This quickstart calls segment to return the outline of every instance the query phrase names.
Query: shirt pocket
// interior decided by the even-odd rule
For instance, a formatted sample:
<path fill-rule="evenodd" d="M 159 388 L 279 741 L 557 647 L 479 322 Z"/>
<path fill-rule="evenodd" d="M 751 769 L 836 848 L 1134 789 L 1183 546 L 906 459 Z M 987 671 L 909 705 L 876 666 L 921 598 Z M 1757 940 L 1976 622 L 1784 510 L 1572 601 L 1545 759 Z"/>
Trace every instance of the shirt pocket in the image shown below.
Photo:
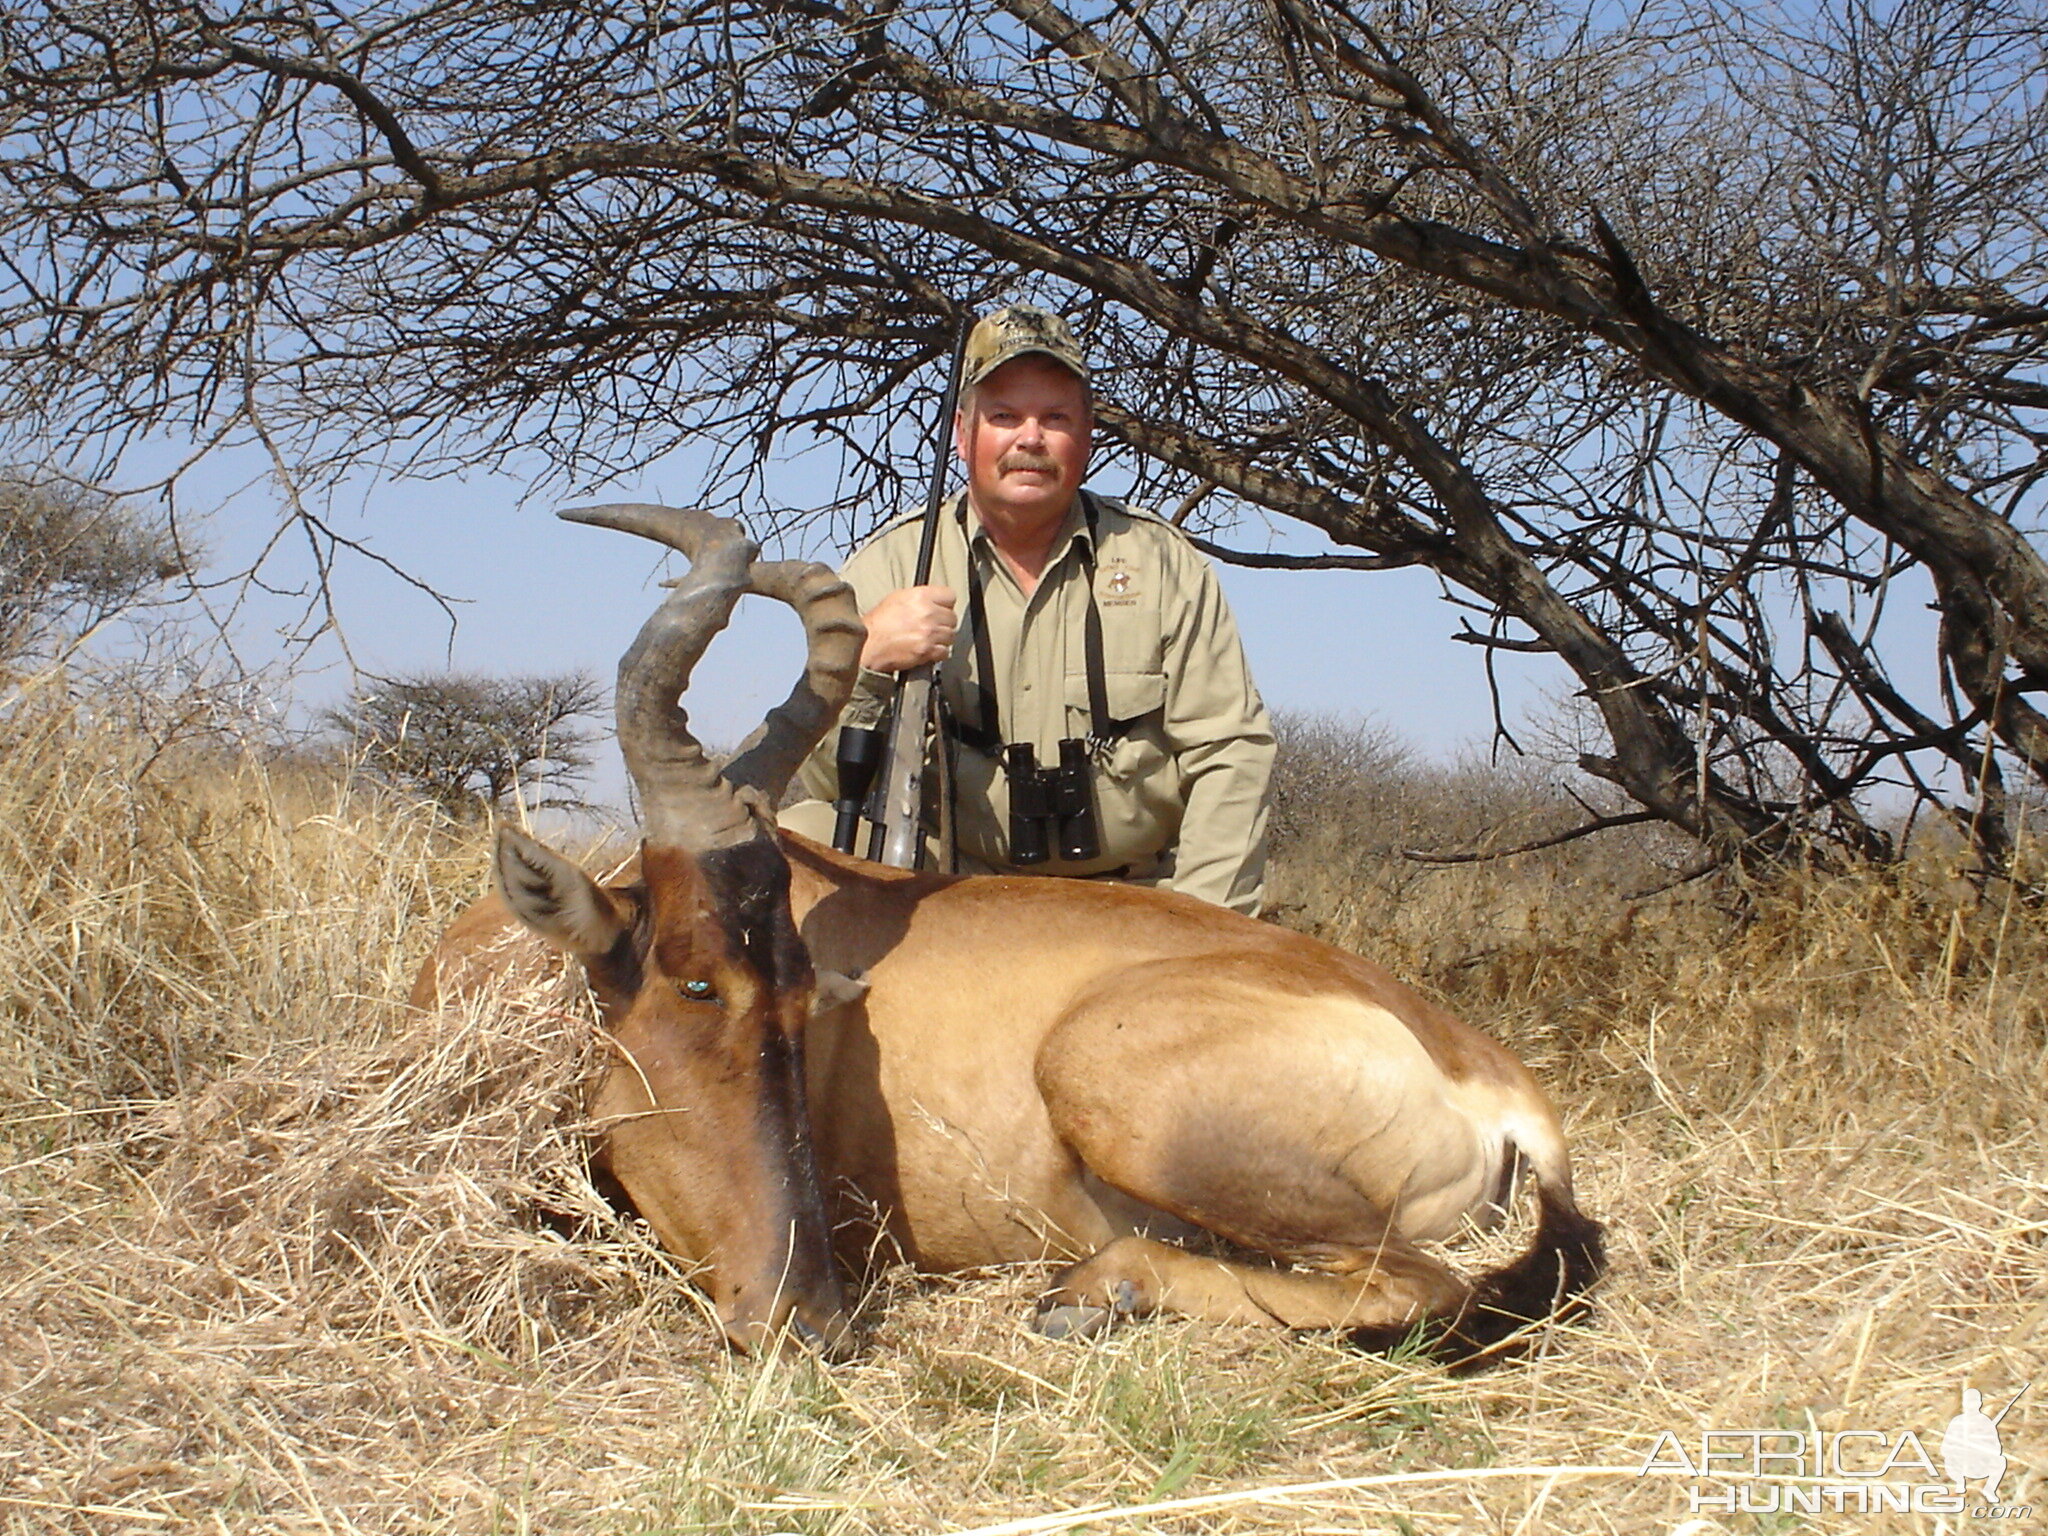
<path fill-rule="evenodd" d="M 1164 708 L 1167 683 L 1164 666 L 1164 639 L 1156 601 L 1144 600 L 1126 604 L 1098 603 L 1108 712 L 1113 720 L 1133 721 L 1157 714 Z M 1071 719 L 1087 720 L 1090 708 L 1085 628 L 1077 625 L 1068 643 L 1065 691 Z M 1107 722 L 1095 722 L 1098 729 L 1106 727 Z"/>
<path fill-rule="evenodd" d="M 1110 714 L 1116 720 L 1134 722 L 1164 711 L 1167 678 L 1158 670 L 1134 671 L 1109 670 L 1105 674 L 1105 691 Z M 1086 684 L 1085 677 L 1082 681 L 1085 702 Z"/>
<path fill-rule="evenodd" d="M 1162 617 L 1155 592 L 1142 600 L 1126 603 L 1108 601 L 1097 604 L 1102 627 L 1104 667 L 1109 674 L 1159 675 L 1163 673 L 1165 637 Z"/>
<path fill-rule="evenodd" d="M 1146 797 L 1157 796 L 1170 801 L 1177 796 L 1178 783 L 1165 737 L 1164 713 L 1168 678 L 1159 670 L 1131 671 L 1106 670 L 1103 684 L 1110 721 L 1093 721 L 1096 730 L 1107 730 L 1113 720 L 1125 728 L 1101 766 L 1110 778 L 1130 787 L 1143 786 Z M 1070 675 L 1067 680 L 1068 701 L 1077 719 L 1087 720 L 1090 713 L 1086 675 Z"/>
<path fill-rule="evenodd" d="M 1104 687 L 1108 712 L 1112 721 L 1135 722 L 1163 715 L 1168 681 L 1160 670 L 1119 670 L 1105 668 Z M 1086 673 L 1069 673 L 1065 680 L 1065 701 L 1076 720 L 1086 720 L 1092 709 Z M 1092 721 L 1095 730 L 1107 729 L 1110 721 Z"/>

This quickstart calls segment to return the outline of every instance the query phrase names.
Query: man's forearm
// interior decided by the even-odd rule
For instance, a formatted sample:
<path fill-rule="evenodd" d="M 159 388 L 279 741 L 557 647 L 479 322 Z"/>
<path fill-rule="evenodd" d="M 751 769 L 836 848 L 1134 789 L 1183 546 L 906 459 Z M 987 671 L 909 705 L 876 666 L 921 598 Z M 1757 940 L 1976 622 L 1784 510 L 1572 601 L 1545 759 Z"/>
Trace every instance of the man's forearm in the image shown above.
<path fill-rule="evenodd" d="M 1270 738 L 1239 737 L 1190 749 L 1179 758 L 1184 780 L 1185 809 L 1176 849 L 1170 889 L 1250 915 L 1257 915 L 1263 902 L 1267 851 L 1268 809 L 1267 792 L 1275 752 Z"/>

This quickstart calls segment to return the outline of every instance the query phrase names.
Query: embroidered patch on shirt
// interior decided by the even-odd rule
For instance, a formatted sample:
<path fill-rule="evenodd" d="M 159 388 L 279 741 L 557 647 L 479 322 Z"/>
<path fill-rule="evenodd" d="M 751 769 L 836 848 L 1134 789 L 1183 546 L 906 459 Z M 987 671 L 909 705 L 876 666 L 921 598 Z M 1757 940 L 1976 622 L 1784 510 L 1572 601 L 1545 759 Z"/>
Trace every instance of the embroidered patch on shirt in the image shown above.
<path fill-rule="evenodd" d="M 1135 576 L 1131 570 L 1113 565 L 1106 572 L 1100 583 L 1099 595 L 1105 606 L 1127 606 L 1136 604 L 1138 596 Z"/>

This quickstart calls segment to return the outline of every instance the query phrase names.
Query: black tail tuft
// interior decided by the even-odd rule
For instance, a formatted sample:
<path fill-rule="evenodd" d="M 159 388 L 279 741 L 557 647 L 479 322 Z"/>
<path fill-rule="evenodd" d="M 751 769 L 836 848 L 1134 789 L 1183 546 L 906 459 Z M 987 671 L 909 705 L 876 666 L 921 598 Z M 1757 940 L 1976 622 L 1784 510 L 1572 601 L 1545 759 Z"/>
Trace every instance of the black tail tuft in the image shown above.
<path fill-rule="evenodd" d="M 1602 1224 L 1582 1214 L 1570 1200 L 1539 1191 L 1539 1226 L 1530 1249 L 1515 1261 L 1482 1277 L 1457 1316 L 1430 1319 L 1410 1329 L 1379 1327 L 1354 1330 L 1350 1339 L 1357 1347 L 1383 1352 L 1412 1344 L 1458 1373 L 1480 1370 L 1525 1351 L 1533 1325 L 1547 1319 L 1565 1321 L 1583 1315 L 1589 1306 L 1584 1296 L 1606 1267 Z"/>

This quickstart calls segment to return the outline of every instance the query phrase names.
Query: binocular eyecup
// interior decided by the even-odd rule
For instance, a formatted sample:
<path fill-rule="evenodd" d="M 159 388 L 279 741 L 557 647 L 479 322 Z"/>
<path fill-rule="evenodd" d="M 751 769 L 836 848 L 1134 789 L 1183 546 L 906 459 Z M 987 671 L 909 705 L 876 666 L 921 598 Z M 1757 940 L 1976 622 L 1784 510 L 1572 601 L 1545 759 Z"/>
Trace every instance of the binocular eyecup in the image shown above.
<path fill-rule="evenodd" d="M 1100 848 L 1087 741 L 1070 737 L 1059 744 L 1060 763 L 1055 767 L 1037 765 L 1034 747 L 1026 743 L 1011 744 L 1004 749 L 1004 765 L 1010 793 L 1010 861 L 1025 867 L 1046 862 L 1056 839 L 1061 860 L 1083 862 L 1099 858 Z"/>

